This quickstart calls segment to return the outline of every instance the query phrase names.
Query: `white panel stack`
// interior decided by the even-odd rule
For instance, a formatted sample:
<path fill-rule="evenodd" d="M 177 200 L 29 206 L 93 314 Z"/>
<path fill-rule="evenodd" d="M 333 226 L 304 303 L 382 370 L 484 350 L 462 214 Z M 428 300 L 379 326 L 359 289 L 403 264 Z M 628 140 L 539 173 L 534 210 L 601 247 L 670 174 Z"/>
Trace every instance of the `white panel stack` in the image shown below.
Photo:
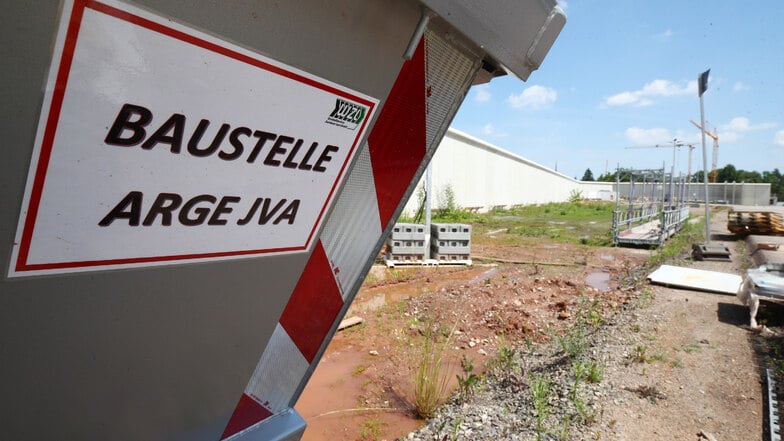
<path fill-rule="evenodd" d="M 441 263 L 463 263 L 470 260 L 470 250 L 471 226 L 464 224 L 455 224 L 435 223 L 431 225 L 431 246 L 430 244 L 431 257 Z"/>

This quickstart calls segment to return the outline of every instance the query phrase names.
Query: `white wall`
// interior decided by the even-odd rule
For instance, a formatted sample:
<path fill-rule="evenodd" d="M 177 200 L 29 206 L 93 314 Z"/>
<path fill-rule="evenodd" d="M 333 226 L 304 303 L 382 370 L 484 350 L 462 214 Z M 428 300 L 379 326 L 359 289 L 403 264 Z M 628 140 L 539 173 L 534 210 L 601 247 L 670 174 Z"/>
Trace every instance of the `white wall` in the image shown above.
<path fill-rule="evenodd" d="M 431 205 L 434 209 L 444 205 L 443 190 L 449 186 L 453 190 L 456 205 L 462 208 L 475 208 L 482 213 L 494 207 L 568 201 L 573 191 L 580 191 L 583 198 L 614 200 L 616 189 L 615 183 L 578 181 L 560 173 L 454 129 L 449 128 L 431 161 L 433 179 L 432 193 L 434 198 Z M 710 185 L 710 201 L 725 200 L 731 204 L 768 205 L 770 196 L 770 184 L 717 183 Z M 403 210 L 410 216 L 417 212 L 423 182 L 420 183 Z M 697 200 L 704 200 L 704 191 L 700 185 L 692 184 L 691 189 Z M 628 196 L 630 184 L 621 182 L 620 193 Z"/>
<path fill-rule="evenodd" d="M 583 197 L 592 198 L 607 197 L 608 193 L 614 191 L 612 183 L 581 182 L 534 162 L 521 157 L 454 129 L 450 128 L 441 142 L 432 160 L 432 192 L 434 196 L 432 207 L 437 208 L 444 189 L 450 186 L 454 193 L 456 205 L 465 208 L 477 208 L 484 211 L 496 206 L 506 206 L 553 202 L 566 202 L 574 191 L 582 192 Z M 420 191 L 416 190 L 404 209 L 407 214 L 414 214 L 418 207 L 418 195 Z M 418 188 L 422 187 L 421 181 Z"/>

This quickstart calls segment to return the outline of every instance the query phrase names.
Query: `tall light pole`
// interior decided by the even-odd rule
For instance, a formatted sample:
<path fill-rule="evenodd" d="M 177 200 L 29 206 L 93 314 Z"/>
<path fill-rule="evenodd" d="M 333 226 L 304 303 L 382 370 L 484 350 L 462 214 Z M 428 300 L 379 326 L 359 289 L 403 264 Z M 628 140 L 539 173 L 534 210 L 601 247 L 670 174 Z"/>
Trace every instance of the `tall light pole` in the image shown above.
<path fill-rule="evenodd" d="M 705 231 L 706 241 L 704 245 L 692 244 L 693 256 L 699 260 L 704 260 L 705 258 L 730 259 L 730 251 L 726 246 L 720 245 L 711 246 L 710 229 L 710 218 L 708 180 L 708 170 L 704 108 L 703 95 L 707 88 L 708 77 L 710 69 L 698 75 L 698 93 L 700 100 L 701 124 L 703 162 L 704 170 L 703 177 L 705 193 Z"/>
<path fill-rule="evenodd" d="M 710 244 L 710 221 L 709 198 L 708 180 L 707 173 L 707 161 L 706 142 L 705 125 L 704 106 L 703 93 L 707 90 L 708 78 L 710 70 L 709 69 L 698 76 L 698 95 L 700 99 L 701 127 L 702 152 L 703 160 L 703 175 L 705 198 L 705 222 L 706 244 L 709 248 Z"/>

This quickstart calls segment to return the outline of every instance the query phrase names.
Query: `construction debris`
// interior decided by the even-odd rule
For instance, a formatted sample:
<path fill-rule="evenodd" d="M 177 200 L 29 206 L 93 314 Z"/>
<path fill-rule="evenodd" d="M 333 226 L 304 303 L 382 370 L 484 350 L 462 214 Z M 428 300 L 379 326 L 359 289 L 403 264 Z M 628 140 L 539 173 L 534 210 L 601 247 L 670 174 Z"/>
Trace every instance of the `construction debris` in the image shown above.
<path fill-rule="evenodd" d="M 731 210 L 728 214 L 728 228 L 730 232 L 737 234 L 750 235 L 750 234 L 765 235 L 784 235 L 784 216 L 780 213 L 769 211 L 737 211 Z"/>
<path fill-rule="evenodd" d="M 733 295 L 737 293 L 743 279 L 739 275 L 727 273 L 666 265 L 661 265 L 658 269 L 649 275 L 648 278 L 652 283 L 667 286 Z"/>
<path fill-rule="evenodd" d="M 746 275 L 740 288 L 737 293 L 739 300 L 745 305 L 749 307 L 750 313 L 750 328 L 757 328 L 756 316 L 759 306 L 760 300 L 780 303 L 784 302 L 784 264 L 776 263 L 770 263 L 757 268 L 753 268 L 746 271 Z"/>
<path fill-rule="evenodd" d="M 696 244 L 692 244 L 692 257 L 696 260 L 700 261 L 707 260 L 730 260 L 731 253 L 728 247 L 723 245 L 706 243 L 704 244 Z"/>
<path fill-rule="evenodd" d="M 338 327 L 339 331 L 347 328 L 355 326 L 361 324 L 365 321 L 363 318 L 356 316 L 352 316 L 341 321 Z"/>

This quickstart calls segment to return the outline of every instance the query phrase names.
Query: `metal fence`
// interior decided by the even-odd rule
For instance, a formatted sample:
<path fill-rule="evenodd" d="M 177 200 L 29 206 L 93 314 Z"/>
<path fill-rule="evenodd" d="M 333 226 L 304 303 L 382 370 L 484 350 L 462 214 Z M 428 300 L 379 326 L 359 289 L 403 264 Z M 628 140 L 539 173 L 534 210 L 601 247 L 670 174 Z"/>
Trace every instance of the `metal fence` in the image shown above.
<path fill-rule="evenodd" d="M 771 188 L 769 183 L 733 183 L 708 183 L 708 198 L 710 203 L 723 204 L 758 206 L 771 205 Z M 616 183 L 614 189 L 621 199 L 628 199 L 632 193 L 637 194 L 653 194 L 652 200 L 661 200 L 661 198 L 668 200 L 667 194 L 682 195 L 685 201 L 691 203 L 703 203 L 705 199 L 704 183 L 688 183 L 674 182 L 672 192 L 668 190 L 669 184 L 660 182 L 640 182 L 632 183 L 626 182 Z"/>
<path fill-rule="evenodd" d="M 646 245 L 660 245 L 680 230 L 689 216 L 689 209 L 686 203 L 688 186 L 683 180 L 676 182 L 661 170 L 644 170 L 630 171 L 631 178 L 624 191 L 623 183 L 616 183 L 619 197 L 616 198 L 616 208 L 613 214 L 613 240 L 615 244 Z"/>

